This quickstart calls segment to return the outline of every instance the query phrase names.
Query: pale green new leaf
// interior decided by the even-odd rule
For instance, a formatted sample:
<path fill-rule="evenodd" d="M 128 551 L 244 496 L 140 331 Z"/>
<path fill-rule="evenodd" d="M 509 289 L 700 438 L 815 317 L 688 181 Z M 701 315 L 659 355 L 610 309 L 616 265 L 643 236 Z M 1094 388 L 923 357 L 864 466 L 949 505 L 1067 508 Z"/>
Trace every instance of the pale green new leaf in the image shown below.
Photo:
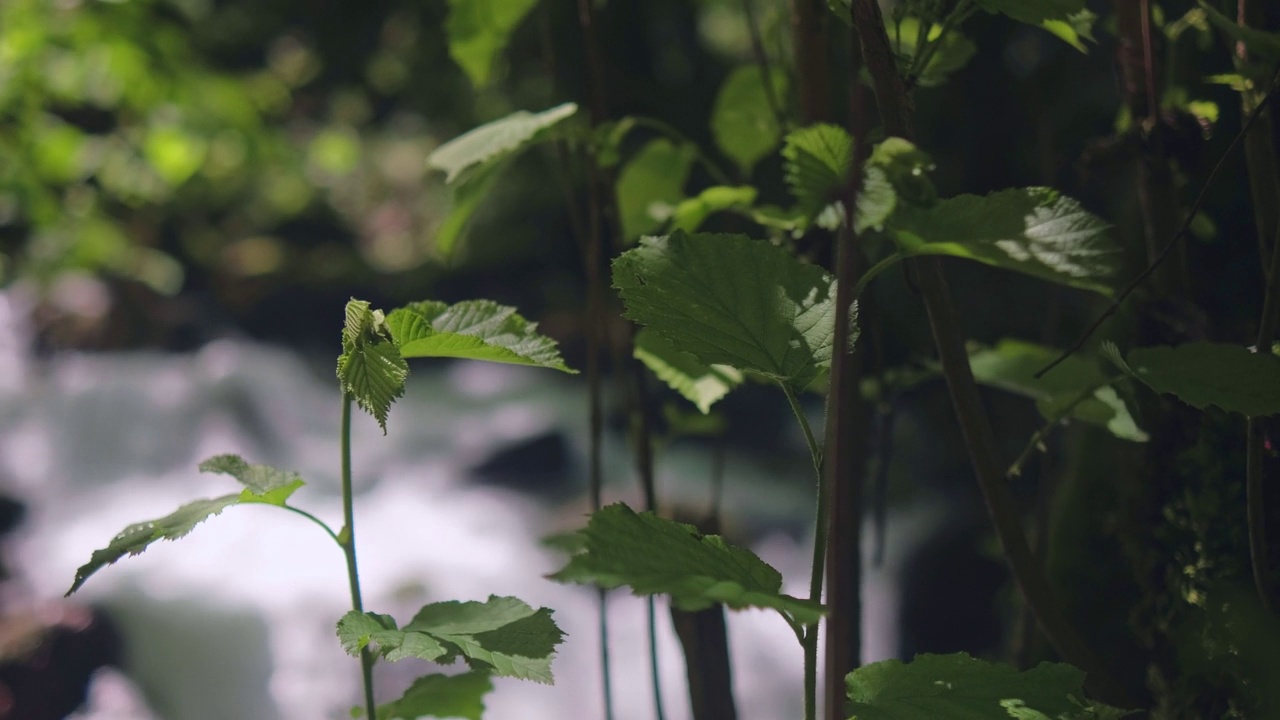
<path fill-rule="evenodd" d="M 613 285 L 620 291 L 628 318 L 647 326 L 675 347 L 708 365 L 726 365 L 802 388 L 830 363 L 834 329 L 835 280 L 818 267 L 801 262 L 784 249 L 743 236 L 676 232 L 668 237 L 649 237 L 613 262 Z"/>
<path fill-rule="evenodd" d="M 732 210 L 749 211 L 757 198 L 758 192 L 753 186 L 714 186 L 704 190 L 694 197 L 683 200 L 675 208 L 671 217 L 672 229 L 693 232 L 697 230 L 709 216 L 717 212 Z"/>
<path fill-rule="evenodd" d="M 445 357 L 534 366 L 554 369 L 573 374 L 577 372 L 564 364 L 555 342 L 537 332 L 537 324 L 526 320 L 512 307 L 500 305 L 488 300 L 470 300 L 451 305 L 437 301 L 416 302 L 393 311 L 387 318 L 387 325 L 403 358 L 430 357 Z"/>
<path fill-rule="evenodd" d="M 537 4 L 537 0 L 449 0 L 450 9 L 445 25 L 451 56 L 464 70 L 477 88 L 488 83 L 494 61 L 505 47 L 512 32 L 521 21 Z"/>
<path fill-rule="evenodd" d="M 140 554 L 157 541 L 178 539 L 188 534 L 200 523 L 231 506 L 241 504 L 267 504 L 283 506 L 290 495 L 304 484 L 300 476 L 261 465 L 251 465 L 234 455 L 222 455 L 211 458 L 200 465 L 201 471 L 229 474 L 246 486 L 241 493 L 194 501 L 161 518 L 130 525 L 114 537 L 106 547 L 93 552 L 89 561 L 78 569 L 67 597 L 77 591 L 92 574 L 127 555 L 131 556 Z"/>
<path fill-rule="evenodd" d="M 677 350 L 667 341 L 650 329 L 644 328 L 637 333 L 634 340 L 634 356 L 647 366 L 658 378 L 691 402 L 704 414 L 709 413 L 711 406 L 743 381 L 743 375 L 735 369 L 725 365 L 705 365 L 689 354 Z"/>
<path fill-rule="evenodd" d="M 671 215 L 677 203 L 685 198 L 684 188 L 696 154 L 696 149 L 686 145 L 677 146 L 664 137 L 650 141 L 644 146 L 623 166 L 616 183 L 616 197 L 624 238 L 628 241 L 633 241 L 642 235 L 659 229 Z"/>
<path fill-rule="evenodd" d="M 710 121 L 711 130 L 716 144 L 724 154 L 739 165 L 744 175 L 749 175 L 754 165 L 773 150 L 781 139 L 782 129 L 770 104 L 764 81 L 765 77 L 757 65 L 742 66 L 731 73 L 721 87 L 714 104 Z M 769 76 L 773 95 L 781 103 L 788 95 L 787 76 L 779 69 L 771 69 Z"/>
<path fill-rule="evenodd" d="M 971 259 L 990 265 L 1029 274 L 1049 281 L 1110 295 L 1114 292 L 1109 281 L 1122 259 L 1120 250 L 1108 236 L 1109 224 L 1082 208 L 1076 201 L 1048 188 L 1027 188 L 1000 191 L 986 196 L 963 195 L 939 201 L 931 207 L 903 207 L 894 215 L 891 225 L 901 249 L 911 254 L 942 254 Z"/>
<path fill-rule="evenodd" d="M 1171 394 L 1197 408 L 1204 409 L 1212 405 L 1227 411 L 1249 416 L 1266 416 L 1280 413 L 1280 359 L 1271 353 L 1255 353 L 1242 346 L 1200 342 L 1173 347 L 1162 346 L 1137 349 L 1129 353 L 1127 363 L 1134 376 L 1157 392 Z"/>
<path fill-rule="evenodd" d="M 1040 379 L 1033 376 L 1061 353 L 1055 349 L 1019 340 L 1003 339 L 993 348 L 984 348 L 970 353 L 970 364 L 977 382 L 1035 400 L 1039 411 L 1047 419 L 1057 418 L 1072 403 L 1086 393 L 1090 398 L 1077 403 L 1068 416 L 1075 419 L 1105 428 L 1118 438 L 1136 442 L 1145 442 L 1149 436 L 1138 427 L 1127 406 L 1111 386 L 1113 379 L 1103 373 L 1096 363 L 1073 354 Z"/>
<path fill-rule="evenodd" d="M 389 332 L 382 312 L 370 309 L 369 302 L 351 299 L 346 306 L 346 320 L 343 331 L 343 351 L 338 360 L 337 373 L 343 393 L 352 397 L 359 406 L 375 418 L 385 433 L 387 416 L 392 402 L 403 395 L 408 368 Z"/>
<path fill-rule="evenodd" d="M 463 718 L 467 720 L 481 720 L 485 709 L 483 699 L 493 688 L 490 673 L 483 671 L 472 671 L 450 676 L 434 674 L 418 678 L 405 692 L 400 699 L 379 707 L 377 711 L 379 720 L 415 720 L 419 718 Z"/>
<path fill-rule="evenodd" d="M 1026 710 L 1033 710 L 1053 718 L 1077 717 L 1082 708 L 1075 699 L 1083 696 L 1084 672 L 1066 664 L 1044 663 L 1022 673 L 1010 666 L 975 659 L 963 653 L 946 655 L 922 654 L 907 664 L 897 660 L 888 660 L 867 665 L 852 672 L 845 679 L 853 717 L 857 720 L 993 720 L 1003 717 L 1028 718 Z"/>
<path fill-rule="evenodd" d="M 613 504 L 595 512 L 584 530 L 585 551 L 573 557 L 565 568 L 549 577 L 553 580 L 612 588 L 629 585 L 636 595 L 668 594 L 676 607 L 687 610 L 705 609 L 718 603 L 734 609 L 767 608 L 778 610 L 805 624 L 816 623 L 825 611 L 820 604 L 781 593 L 782 577 L 777 571 L 748 550 L 728 545 L 720 536 L 699 534 L 692 526 L 664 519 L 648 512 L 638 514 L 623 504 Z"/>
<path fill-rule="evenodd" d="M 509 156 L 541 137 L 543 133 L 576 113 L 578 106 L 574 103 L 566 103 L 539 113 L 520 111 L 478 127 L 437 148 L 428 158 L 428 165 L 446 173 L 446 182 L 451 183 L 458 179 L 464 171 Z"/>

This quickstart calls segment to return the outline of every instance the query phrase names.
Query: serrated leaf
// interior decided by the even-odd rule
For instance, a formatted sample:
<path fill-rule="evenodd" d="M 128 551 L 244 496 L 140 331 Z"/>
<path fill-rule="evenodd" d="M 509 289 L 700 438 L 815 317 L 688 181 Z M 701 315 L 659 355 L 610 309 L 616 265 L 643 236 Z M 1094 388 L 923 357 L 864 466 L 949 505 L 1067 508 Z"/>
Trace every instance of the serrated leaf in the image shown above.
<path fill-rule="evenodd" d="M 481 720 L 485 707 L 483 699 L 493 688 L 489 673 L 482 671 L 473 671 L 451 676 L 435 674 L 417 678 L 399 699 L 377 709 L 379 720 L 415 720 L 419 718 L 463 718 L 467 720 Z"/>
<path fill-rule="evenodd" d="M 297 473 L 282 471 L 267 465 L 246 463 L 239 455 L 225 454 L 212 457 L 199 464 L 200 472 L 223 474 L 233 477 L 247 487 L 241 494 L 241 502 L 262 503 L 283 506 L 288 498 L 305 483 Z"/>
<path fill-rule="evenodd" d="M 537 5 L 537 0 L 449 0 L 450 9 L 445 25 L 451 56 L 464 70 L 478 88 L 488 83 L 494 61 L 505 47 L 511 34 L 524 17 Z"/>
<path fill-rule="evenodd" d="M 665 339 L 648 328 L 643 328 L 635 335 L 633 354 L 661 380 L 695 405 L 704 414 L 709 413 L 712 405 L 741 383 L 743 378 L 740 372 L 726 365 L 708 365 L 700 362 L 693 356 L 677 350 Z"/>
<path fill-rule="evenodd" d="M 695 232 L 711 214 L 728 210 L 750 210 L 759 192 L 752 186 L 714 186 L 704 190 L 694 197 L 683 200 L 675 208 L 671 217 L 672 229 Z"/>
<path fill-rule="evenodd" d="M 744 175 L 749 175 L 754 165 L 772 151 L 781 139 L 782 129 L 770 104 L 764 81 L 765 77 L 757 65 L 738 67 L 728 77 L 720 89 L 713 107 L 710 124 L 715 143 L 724 154 L 738 164 Z M 778 69 L 771 69 L 769 77 L 774 97 L 781 103 L 788 95 L 787 76 Z"/>
<path fill-rule="evenodd" d="M 1280 61 L 1280 33 L 1268 32 L 1254 28 L 1241 26 L 1233 19 L 1225 15 L 1203 0 L 1199 0 L 1200 7 L 1204 10 L 1209 21 L 1216 29 L 1234 42 L 1243 43 L 1254 58 L 1268 62 Z"/>
<path fill-rule="evenodd" d="M 850 673 L 845 679 L 853 718 L 860 720 L 935 720 L 940 717 L 958 720 L 989 720 L 1002 717 L 1020 717 L 1006 712 L 1009 707 L 1030 708 L 1054 718 L 1071 716 L 1081 709 L 1071 698 L 1083 696 L 1084 673 L 1068 664 L 1044 663 L 1021 673 L 1013 667 L 975 659 L 963 653 L 946 655 L 922 654 L 907 664 L 897 660 L 888 660 L 867 665 Z"/>
<path fill-rule="evenodd" d="M 470 300 L 451 305 L 436 301 L 416 302 L 393 311 L 387 318 L 387 325 L 403 358 L 430 357 L 447 357 L 543 367 L 573 374 L 577 372 L 564 364 L 555 341 L 537 333 L 537 323 L 529 322 L 512 308 L 487 300 Z"/>
<path fill-rule="evenodd" d="M 138 555 L 159 540 L 176 540 L 188 534 L 200 523 L 231 506 L 241 504 L 267 504 L 283 506 L 290 495 L 304 484 L 299 476 L 261 465 L 251 465 L 234 455 L 220 455 L 206 461 L 199 466 L 202 471 L 229 474 L 247 486 L 241 493 L 194 501 L 161 518 L 130 525 L 114 537 L 106 547 L 93 552 L 89 561 L 77 570 L 73 583 L 66 596 L 76 592 L 90 576 L 103 567 L 113 564 L 123 557 Z"/>
<path fill-rule="evenodd" d="M 1157 392 L 1175 395 L 1183 401 L 1201 410 L 1213 405 L 1226 411 L 1251 416 L 1266 416 L 1280 413 L 1280 358 L 1268 353 L 1255 353 L 1241 346 L 1203 342 L 1197 342 L 1174 347 L 1161 346 L 1137 349 L 1129 353 L 1127 362 L 1134 376 Z"/>
<path fill-rule="evenodd" d="M 1110 385 L 1109 378 L 1093 361 L 1072 355 L 1040 379 L 1033 375 L 1060 355 L 1058 350 L 1019 340 L 1002 339 L 994 348 L 984 348 L 970 353 L 970 365 L 977 382 L 1035 400 L 1037 408 L 1046 419 L 1056 418 L 1083 394 L 1090 393 L 1092 397 L 1076 404 L 1068 416 L 1075 419 L 1105 428 L 1118 438 L 1135 442 L 1145 442 L 1149 436 L 1139 428 L 1127 406 Z"/>
<path fill-rule="evenodd" d="M 478 127 L 437 148 L 428 158 L 428 165 L 446 173 L 446 182 L 451 183 L 458 179 L 464 172 L 509 156 L 541 137 L 543 133 L 576 113 L 578 106 L 574 103 L 566 103 L 538 113 L 520 111 Z"/>
<path fill-rule="evenodd" d="M 912 254 L 940 254 L 971 259 L 993 266 L 1021 272 L 1058 283 L 1111 296 L 1113 290 L 1109 281 L 1122 259 L 1120 250 L 1108 236 L 1109 225 L 1084 209 L 1074 200 L 1047 188 L 1008 189 L 985 196 L 963 195 L 938 201 L 932 208 L 906 207 L 896 213 L 891 223 L 896 239 L 903 250 Z"/>
<path fill-rule="evenodd" d="M 387 417 L 391 403 L 403 395 L 408 368 L 395 343 L 390 336 L 382 313 L 371 309 L 369 303 L 352 298 L 346 306 L 346 317 L 342 337 L 343 351 L 338 360 L 337 373 L 343 393 L 352 397 L 360 407 L 375 418 L 385 434 Z"/>
<path fill-rule="evenodd" d="M 802 212 L 809 217 L 815 217 L 825 207 L 838 199 L 847 184 L 852 160 L 853 142 L 848 132 L 836 125 L 818 124 L 791 132 L 787 135 L 783 149 L 785 179 Z"/>
<path fill-rule="evenodd" d="M 616 182 L 616 197 L 624 238 L 628 241 L 632 241 L 663 226 L 679 202 L 685 198 L 684 188 L 696 155 L 696 149 L 686 145 L 678 146 L 663 137 L 646 143 L 623 167 Z"/>
<path fill-rule="evenodd" d="M 604 588 L 630 586 L 636 595 L 668 594 L 676 607 L 687 610 L 701 610 L 719 603 L 734 609 L 768 608 L 785 612 L 800 623 L 815 624 L 825 611 L 820 604 L 782 594 L 782 577 L 777 571 L 748 550 L 728 545 L 720 536 L 699 534 L 692 526 L 660 518 L 648 512 L 638 514 L 623 504 L 614 504 L 595 512 L 584 530 L 585 551 L 573 557 L 567 566 L 549 577 L 556 581 L 598 585 Z"/>
<path fill-rule="evenodd" d="M 644 238 L 639 246 L 620 256 L 613 264 L 613 285 L 620 291 L 628 318 L 647 326 L 678 349 L 709 365 L 726 365 L 803 389 L 830 360 L 834 329 L 835 280 L 818 267 L 805 264 L 781 248 L 743 236 L 676 232 L 670 236 Z"/>

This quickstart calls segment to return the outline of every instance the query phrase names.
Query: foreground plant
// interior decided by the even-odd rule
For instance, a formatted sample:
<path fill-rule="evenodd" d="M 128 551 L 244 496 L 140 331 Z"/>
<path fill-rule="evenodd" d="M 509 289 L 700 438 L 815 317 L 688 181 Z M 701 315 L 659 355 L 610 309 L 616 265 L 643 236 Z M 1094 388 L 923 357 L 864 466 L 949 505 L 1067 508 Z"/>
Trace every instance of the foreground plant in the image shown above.
<path fill-rule="evenodd" d="M 78 570 L 67 596 L 77 591 L 92 574 L 126 556 L 140 554 L 156 541 L 180 539 L 205 520 L 236 504 L 266 504 L 300 515 L 321 528 L 346 557 L 352 609 L 337 622 L 337 635 L 345 651 L 361 658 L 365 717 L 374 718 L 461 717 L 478 720 L 484 711 L 483 698 L 492 688 L 491 677 L 512 677 L 552 684 L 551 661 L 563 637 L 548 608 L 535 609 L 517 598 L 492 596 L 482 602 L 441 601 L 425 605 L 402 627 L 392 616 L 365 611 L 360 585 L 353 515 L 351 452 L 352 404 L 356 404 L 375 418 L 385 433 L 390 404 L 403 395 L 408 371 L 407 358 L 448 357 L 544 367 L 574 373 L 563 362 L 555 344 L 511 308 L 484 300 L 448 304 L 432 301 L 413 303 L 386 314 L 355 298 L 347 304 L 337 374 L 342 391 L 341 454 L 343 525 L 336 531 L 319 517 L 287 503 L 304 482 L 297 474 L 250 463 L 235 455 L 218 455 L 200 464 L 200 471 L 229 475 L 245 487 L 241 492 L 192 502 L 164 517 L 128 526 Z M 373 694 L 372 671 L 377 658 L 394 661 L 412 657 L 448 665 L 462 658 L 470 670 L 456 675 L 430 674 L 417 679 L 401 698 L 378 707 Z"/>

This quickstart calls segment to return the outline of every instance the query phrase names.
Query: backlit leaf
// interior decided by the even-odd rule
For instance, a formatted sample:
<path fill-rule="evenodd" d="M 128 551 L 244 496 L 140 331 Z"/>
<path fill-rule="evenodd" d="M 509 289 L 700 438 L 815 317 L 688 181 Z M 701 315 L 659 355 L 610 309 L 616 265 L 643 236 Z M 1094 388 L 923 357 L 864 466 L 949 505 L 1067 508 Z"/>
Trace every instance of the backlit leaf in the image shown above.
<path fill-rule="evenodd" d="M 704 414 L 709 413 L 711 406 L 743 381 L 743 377 L 736 369 L 723 365 L 712 366 L 701 363 L 691 355 L 678 351 L 669 342 L 646 327 L 636 334 L 634 342 L 634 356 L 646 365 L 656 376 L 691 402 Z"/>
<path fill-rule="evenodd" d="M 672 229 L 695 232 L 711 214 L 727 210 L 749 210 L 755 201 L 759 192 L 752 186 L 714 186 L 704 190 L 694 197 L 683 200 L 675 208 L 671 218 Z"/>
<path fill-rule="evenodd" d="M 942 36 L 940 25 L 934 23 L 929 30 L 928 39 L 934 47 L 930 48 L 926 67 L 917 70 L 918 76 L 916 81 L 920 86 L 929 87 L 940 85 L 952 74 L 963 68 L 976 52 L 976 45 L 954 28 Z M 888 23 L 888 35 L 893 42 L 895 52 L 899 57 L 903 71 L 910 67 L 917 53 L 916 43 L 919 33 L 919 18 L 908 16 L 902 19 L 900 24 Z"/>
<path fill-rule="evenodd" d="M 810 217 L 816 216 L 824 207 L 837 200 L 846 187 L 852 161 L 853 140 L 843 128 L 828 124 L 818 124 L 791 132 L 787 135 L 783 149 L 785 179 L 803 212 Z"/>
<path fill-rule="evenodd" d="M 1086 51 L 1083 40 L 1093 41 L 1092 26 L 1098 17 L 1088 10 L 1086 0 L 977 0 L 977 6 L 990 13 L 1000 13 L 1020 22 L 1044 28 L 1082 52 Z"/>
<path fill-rule="evenodd" d="M 613 264 L 613 285 L 620 291 L 628 318 L 647 326 L 675 347 L 708 365 L 726 365 L 802 388 L 830 363 L 834 329 L 834 279 L 818 267 L 801 262 L 784 249 L 743 236 L 676 232 L 668 237 L 645 237 L 639 246 L 620 256 Z"/>
<path fill-rule="evenodd" d="M 512 32 L 520 22 L 537 4 L 537 0 L 449 0 L 450 9 L 445 25 L 451 56 L 465 71 L 475 85 L 479 87 L 488 83 L 493 64 L 498 55 L 505 47 Z"/>
<path fill-rule="evenodd" d="M 685 145 L 678 146 L 663 137 L 651 141 L 644 146 L 623 166 L 616 183 L 616 196 L 624 238 L 630 241 L 660 228 L 671 215 L 675 207 L 685 197 L 684 188 L 697 150 Z"/>
<path fill-rule="evenodd" d="M 687 610 L 705 609 L 719 603 L 735 609 L 770 608 L 785 612 L 799 622 L 807 624 L 817 623 L 824 611 L 821 605 L 781 593 L 782 577 L 777 571 L 748 550 L 728 545 L 720 536 L 699 534 L 693 526 L 660 518 L 649 512 L 638 514 L 623 504 L 613 504 L 595 512 L 581 534 L 585 539 L 585 551 L 573 557 L 567 566 L 550 577 L 556 581 L 597 585 L 604 588 L 628 586 L 638 595 L 668 594 L 676 607 Z"/>
<path fill-rule="evenodd" d="M 1109 280 L 1122 260 L 1120 250 L 1108 236 L 1109 225 L 1084 209 L 1074 200 L 1047 188 L 1008 189 L 985 196 L 963 195 L 938 201 L 933 207 L 906 207 L 894 216 L 891 226 L 901 248 L 911 254 L 937 254 L 968 258 L 994 266 L 1021 272 L 1062 284 L 1110 295 L 1113 291 Z"/>
<path fill-rule="evenodd" d="M 405 692 L 400 699 L 379 707 L 377 712 L 379 720 L 415 720 L 419 718 L 463 718 L 467 720 L 481 720 L 485 708 L 483 699 L 493 688 L 489 673 L 484 671 L 472 671 L 456 675 L 433 674 L 418 678 Z"/>
<path fill-rule="evenodd" d="M 554 369 L 569 373 L 577 373 L 564 364 L 555 341 L 537 333 L 537 324 L 526 320 L 512 308 L 487 300 L 470 300 L 451 305 L 436 301 L 416 302 L 394 311 L 387 317 L 387 324 L 403 358 L 430 357 L 446 357 L 535 366 Z"/>
<path fill-rule="evenodd" d="M 337 373 L 343 392 L 351 396 L 362 409 L 374 416 L 385 433 L 387 416 L 392 402 L 403 395 L 408 368 L 389 332 L 382 312 L 371 309 L 368 302 L 352 299 L 346 305 L 346 320 L 343 332 L 343 351 L 338 360 Z"/>
<path fill-rule="evenodd" d="M 731 73 L 721 87 L 714 104 L 710 121 L 712 133 L 716 144 L 724 154 L 739 165 L 744 175 L 749 175 L 754 164 L 774 150 L 781 138 L 782 129 L 770 104 L 763 75 L 758 65 L 741 66 Z M 778 69 L 770 69 L 769 82 L 777 102 L 782 103 L 787 96 L 787 76 Z"/>
<path fill-rule="evenodd" d="M 66 596 L 76 592 L 92 574 L 126 556 L 138 555 L 159 540 L 174 540 L 189 534 L 198 524 L 232 506 L 240 504 L 267 504 L 283 506 L 290 495 L 304 484 L 300 476 L 261 465 L 251 465 L 234 455 L 220 455 L 206 461 L 199 466 L 202 471 L 228 474 L 247 486 L 241 493 L 194 501 L 161 518 L 130 525 L 114 537 L 106 547 L 93 552 L 89 561 L 77 570 L 73 583 Z"/>
<path fill-rule="evenodd" d="M 1181 400 L 1200 409 L 1213 405 L 1227 411 L 1249 416 L 1266 416 L 1280 413 L 1280 359 L 1271 353 L 1255 353 L 1242 346 L 1200 342 L 1173 347 L 1162 346 L 1137 349 L 1130 352 L 1126 362 L 1133 375 L 1157 392 L 1175 395 Z"/>

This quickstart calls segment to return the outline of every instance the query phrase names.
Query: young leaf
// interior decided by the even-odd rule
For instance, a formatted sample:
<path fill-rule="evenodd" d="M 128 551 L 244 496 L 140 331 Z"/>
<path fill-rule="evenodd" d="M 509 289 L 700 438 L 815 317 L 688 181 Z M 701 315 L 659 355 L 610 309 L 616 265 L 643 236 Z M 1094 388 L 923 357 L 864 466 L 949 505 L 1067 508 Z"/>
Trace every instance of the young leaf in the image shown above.
<path fill-rule="evenodd" d="M 1107 280 L 1115 271 L 1122 255 L 1107 235 L 1108 224 L 1081 208 L 1078 202 L 1047 188 L 1007 189 L 985 196 L 963 195 L 939 201 L 930 208 L 907 207 L 895 214 L 890 224 L 901 249 L 912 254 L 939 254 L 967 258 L 994 266 L 1021 272 L 1062 284 L 1110 295 L 1114 292 Z"/>
<path fill-rule="evenodd" d="M 343 392 L 351 396 L 361 408 L 375 417 L 385 434 L 387 417 L 391 403 L 403 395 L 408 368 L 395 343 L 389 335 L 386 322 L 381 312 L 372 310 L 368 302 L 353 299 L 346 305 L 346 320 L 342 336 L 343 351 L 338 360 L 337 373 Z"/>
<path fill-rule="evenodd" d="M 445 25 L 450 54 L 463 69 L 477 87 L 487 84 L 493 63 L 497 56 L 505 47 L 511 33 L 519 23 L 537 4 L 537 0 L 503 0 L 497 3 L 490 0 L 449 0 L 450 9 Z"/>
<path fill-rule="evenodd" d="M 743 378 L 740 372 L 729 366 L 703 364 L 691 355 L 678 351 L 667 341 L 647 327 L 637 333 L 634 340 L 634 356 L 646 365 L 656 376 L 691 402 L 704 414 L 709 413 L 712 405 L 741 383 Z"/>
<path fill-rule="evenodd" d="M 785 179 L 797 201 L 802 212 L 809 217 L 815 217 L 828 205 L 838 199 L 841 192 L 845 189 L 852 161 L 852 139 L 842 127 L 828 124 L 818 124 L 791 132 L 787 135 L 783 149 Z"/>
<path fill-rule="evenodd" d="M 647 326 L 674 346 L 708 365 L 726 365 L 802 388 L 830 363 L 834 326 L 834 279 L 818 267 L 801 262 L 781 248 L 743 236 L 675 233 L 668 237 L 645 237 L 639 246 L 620 256 L 613 264 L 613 282 L 625 304 L 627 317 Z"/>
<path fill-rule="evenodd" d="M 934 720 L 938 718 L 957 718 L 981 720 L 1005 717 L 1036 718 L 1035 711 L 1051 718 L 1089 718 L 1095 716 L 1075 700 L 1083 696 L 1084 673 L 1068 664 L 1044 663 L 1021 673 L 1013 667 L 975 659 L 963 653 L 947 655 L 922 654 L 908 663 L 890 660 L 870 664 L 852 672 L 845 678 L 853 717 L 859 720 Z"/>
<path fill-rule="evenodd" d="M 544 132 L 576 113 L 577 105 L 573 103 L 566 103 L 536 114 L 525 111 L 518 111 L 506 117 L 478 127 L 437 148 L 428 158 L 428 166 L 445 171 L 447 184 L 454 182 L 467 170 L 490 163 L 510 155 L 542 137 Z"/>
<path fill-rule="evenodd" d="M 131 556 L 140 554 L 157 541 L 178 539 L 190 533 L 198 524 L 231 506 L 241 504 L 267 504 L 283 506 L 290 495 L 304 484 L 300 476 L 261 465 L 251 465 L 234 455 L 222 455 L 211 458 L 200 465 L 201 471 L 229 474 L 247 486 L 241 493 L 194 501 L 161 518 L 130 525 L 114 537 L 106 547 L 93 552 L 89 561 L 77 570 L 73 583 L 66 596 L 75 593 L 93 573 L 127 555 Z"/>
<path fill-rule="evenodd" d="M 1138 442 L 1145 442 L 1149 436 L 1138 427 L 1127 406 L 1111 386 L 1111 380 L 1094 362 L 1075 356 L 1069 357 L 1053 370 L 1041 378 L 1034 378 L 1036 372 L 1058 356 L 1058 350 L 1023 341 L 1003 339 L 993 348 L 984 348 L 970 354 L 970 363 L 975 379 L 980 383 L 1033 399 L 1046 419 L 1058 417 L 1068 404 L 1076 401 L 1082 394 L 1089 393 L 1092 397 L 1076 404 L 1069 417 L 1105 428 L 1118 438 Z"/>
<path fill-rule="evenodd" d="M 463 718 L 467 720 L 481 720 L 485 708 L 483 699 L 493 688 L 489 673 L 484 671 L 472 671 L 457 675 L 433 674 L 417 678 L 399 699 L 378 708 L 378 720 L 415 720 L 419 718 Z"/>
<path fill-rule="evenodd" d="M 728 545 L 721 537 L 700 535 L 692 526 L 660 518 L 649 512 L 638 514 L 623 504 L 614 504 L 595 512 L 584 530 L 585 551 L 573 557 L 565 568 L 549 577 L 557 581 L 596 585 L 608 589 L 627 585 L 638 595 L 669 594 L 675 607 L 687 610 L 701 610 L 720 603 L 734 609 L 771 608 L 785 613 L 804 624 L 817 623 L 824 611 L 820 604 L 781 594 L 782 578 L 779 573 L 748 550 Z"/>
<path fill-rule="evenodd" d="M 446 357 L 535 366 L 554 369 L 573 374 L 577 372 L 564 364 L 554 341 L 537 333 L 537 324 L 527 321 L 512 308 L 486 300 L 470 300 L 451 305 L 436 301 L 416 302 L 391 312 L 386 322 L 403 358 L 430 357 Z"/>
<path fill-rule="evenodd" d="M 928 41 L 936 45 L 931 51 L 925 68 L 918 70 L 917 84 L 923 87 L 930 87 L 941 85 L 952 74 L 963 68 L 976 52 L 976 44 L 953 28 L 943 36 L 941 25 L 934 24 L 929 28 Z M 900 25 L 888 24 L 889 36 L 895 43 L 895 52 L 904 64 L 903 71 L 911 65 L 917 53 L 916 41 L 919 34 L 919 18 L 909 16 L 902 18 Z"/>
<path fill-rule="evenodd" d="M 714 105 L 710 122 L 714 140 L 723 153 L 739 165 L 744 175 L 749 175 L 753 166 L 775 148 L 783 133 L 769 101 L 770 96 L 765 86 L 765 77 L 757 65 L 742 66 L 732 72 L 721 87 Z M 769 77 L 773 95 L 781 103 L 787 96 L 787 77 L 780 70 L 771 69 Z"/>
<path fill-rule="evenodd" d="M 1255 353 L 1242 346 L 1197 342 L 1174 347 L 1161 346 L 1137 349 L 1129 353 L 1127 362 L 1134 376 L 1157 392 L 1171 394 L 1201 410 L 1213 405 L 1226 411 L 1251 416 L 1266 416 L 1280 413 L 1280 358 L 1270 353 Z"/>
<path fill-rule="evenodd" d="M 749 210 L 757 198 L 758 192 L 753 186 L 714 186 L 704 190 L 694 197 L 683 200 L 675 208 L 671 216 L 672 230 L 682 230 L 686 232 L 695 232 L 709 216 L 717 212 L 728 210 Z"/>
<path fill-rule="evenodd" d="M 675 205 L 686 197 L 683 190 L 695 157 L 695 149 L 685 145 L 678 146 L 663 137 L 649 142 L 621 169 L 616 184 L 616 195 L 624 238 L 630 241 L 660 228 L 671 214 Z"/>
<path fill-rule="evenodd" d="M 551 660 L 563 635 L 552 619 L 548 608 L 535 610 L 517 598 L 490 596 L 486 602 L 442 602 L 425 605 L 407 625 L 398 629 L 393 619 L 383 614 L 349 612 L 338 622 L 337 633 L 344 649 L 353 656 L 366 646 L 377 646 L 377 652 L 390 661 L 413 657 L 440 662 L 450 662 L 457 656 L 463 656 L 469 664 L 497 675 L 526 679 L 548 684 L 552 683 Z"/>

